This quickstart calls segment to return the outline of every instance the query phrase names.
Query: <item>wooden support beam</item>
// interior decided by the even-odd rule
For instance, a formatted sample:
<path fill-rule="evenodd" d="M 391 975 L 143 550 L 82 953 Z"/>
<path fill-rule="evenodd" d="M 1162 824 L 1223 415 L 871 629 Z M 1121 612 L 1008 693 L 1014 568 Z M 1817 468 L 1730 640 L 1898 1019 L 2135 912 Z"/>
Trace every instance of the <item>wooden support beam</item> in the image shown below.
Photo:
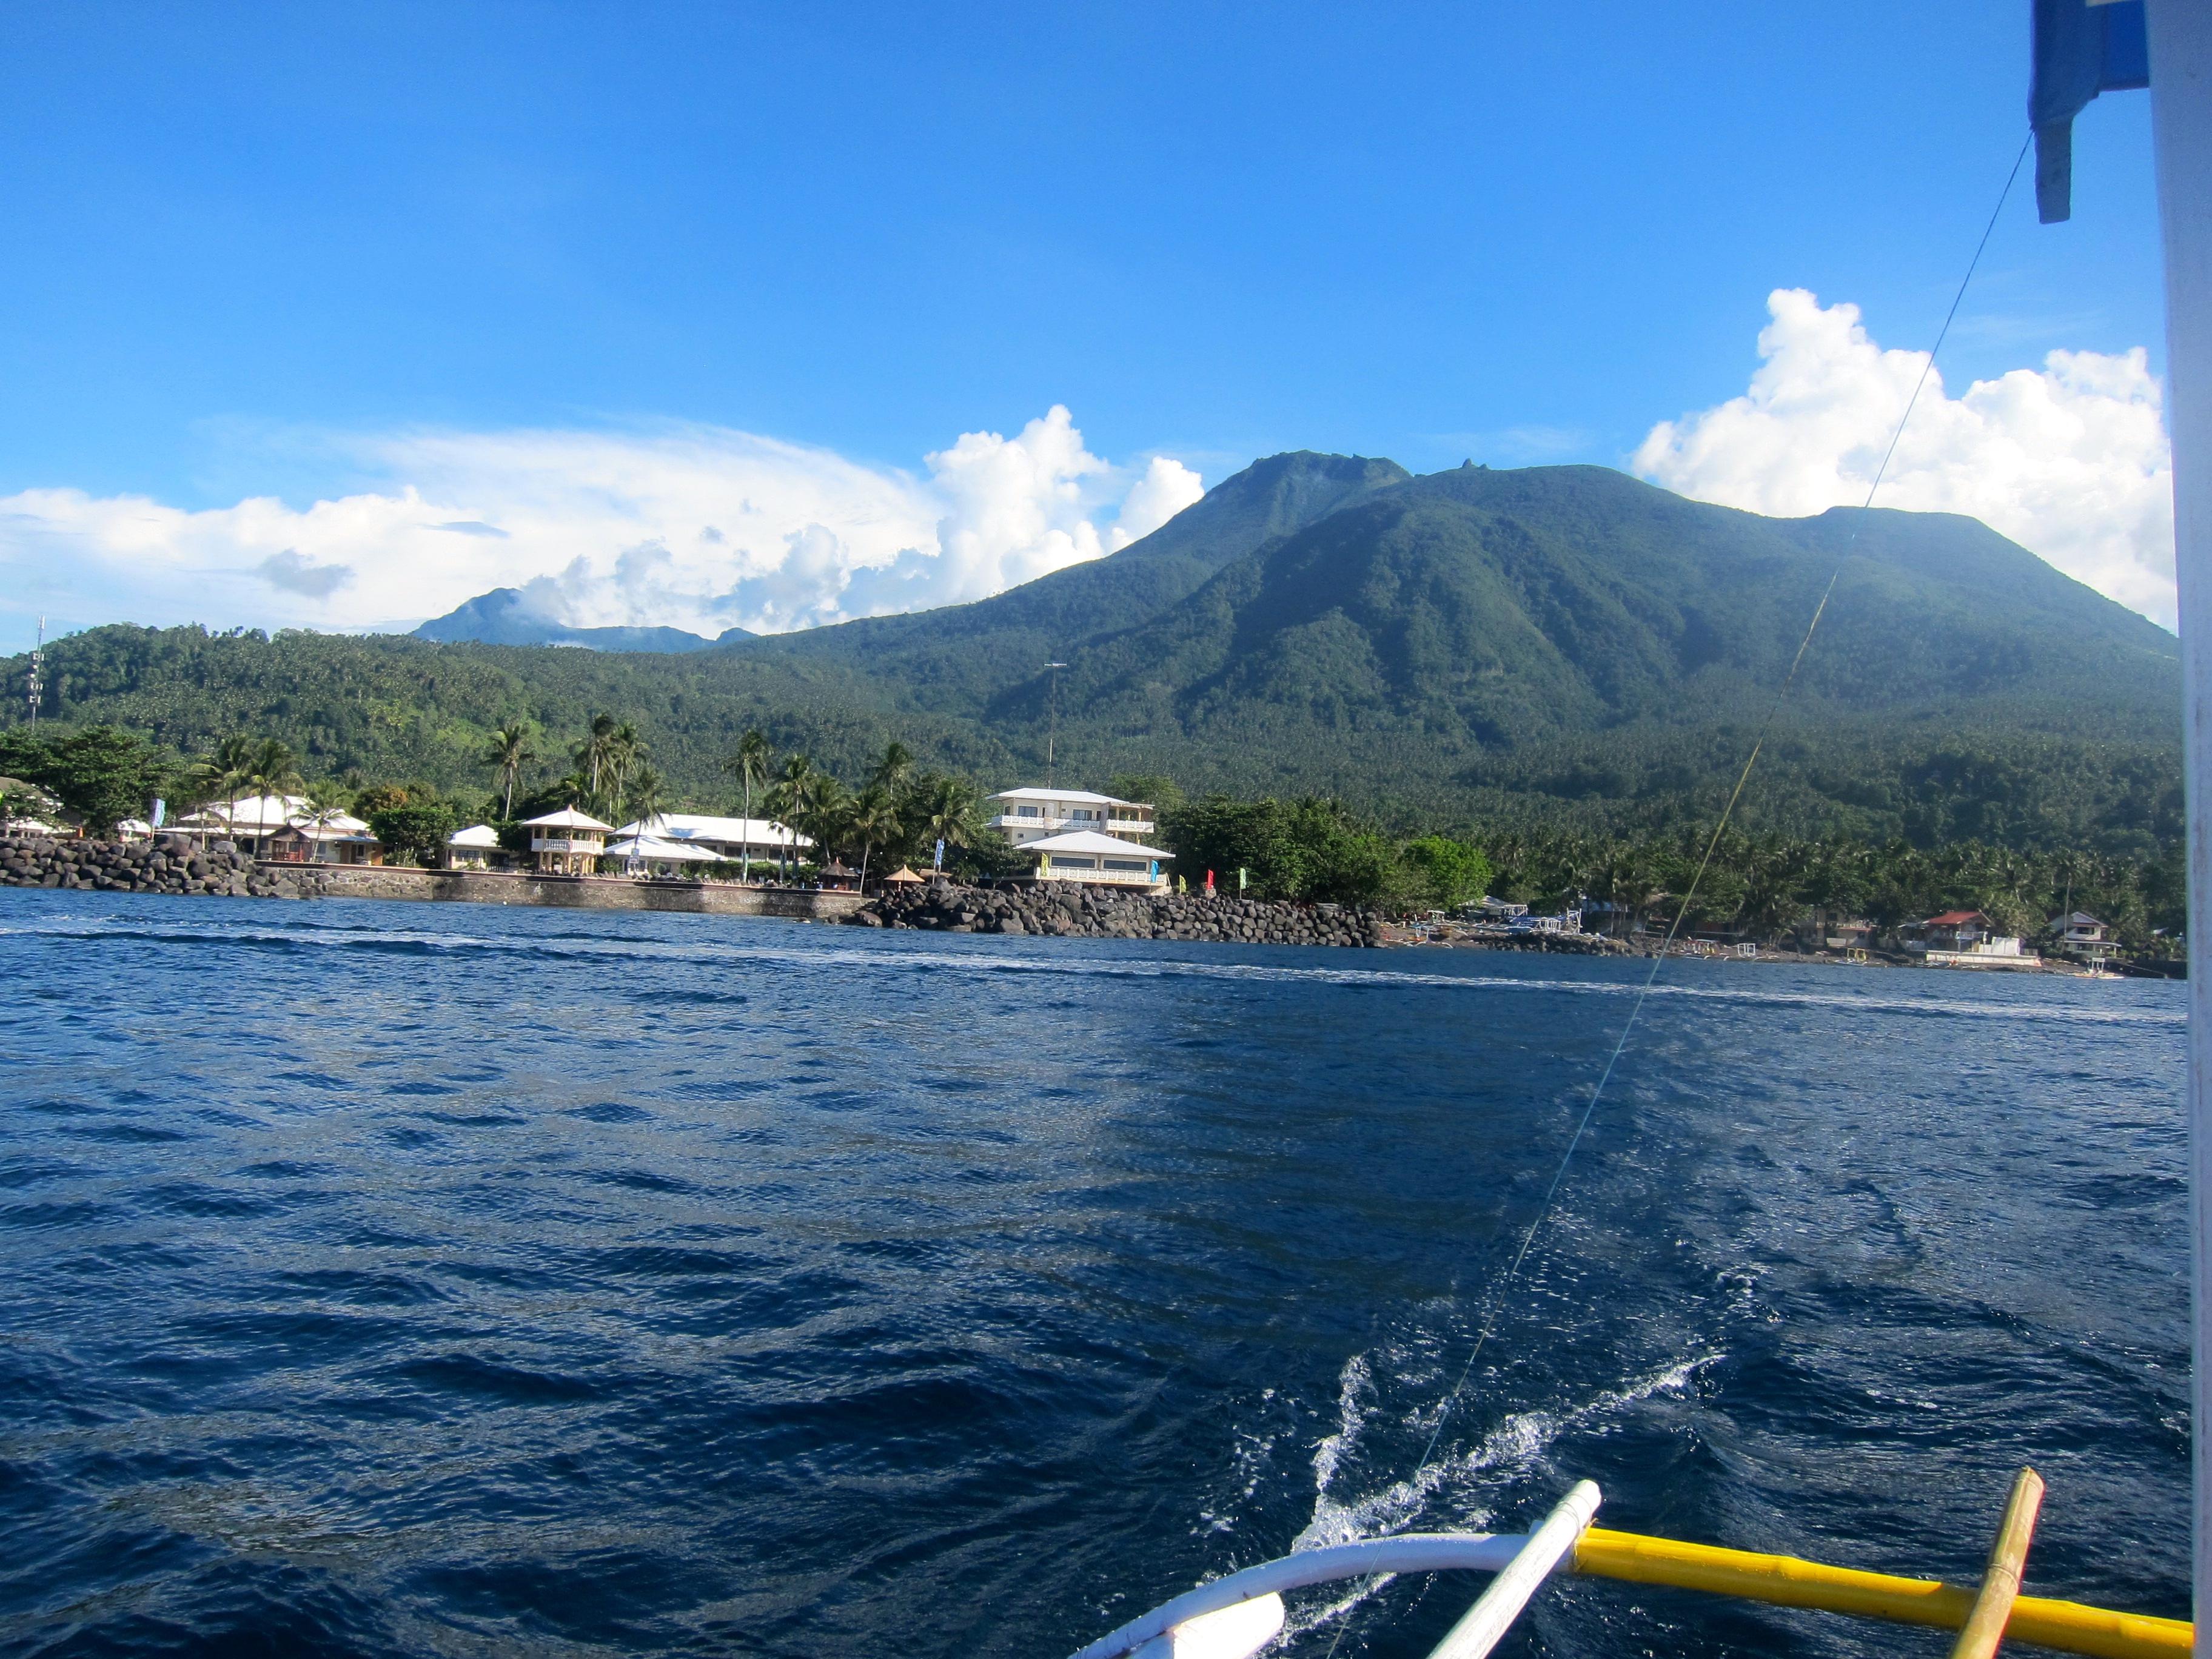
<path fill-rule="evenodd" d="M 1997 1651 L 2021 1590 L 2025 1560 L 2031 1542 L 2045 1489 L 2044 1482 L 2032 1468 L 2022 1468 L 2013 1484 L 1977 1597 L 1952 1650 L 1952 1659 L 1991 1659 Z"/>

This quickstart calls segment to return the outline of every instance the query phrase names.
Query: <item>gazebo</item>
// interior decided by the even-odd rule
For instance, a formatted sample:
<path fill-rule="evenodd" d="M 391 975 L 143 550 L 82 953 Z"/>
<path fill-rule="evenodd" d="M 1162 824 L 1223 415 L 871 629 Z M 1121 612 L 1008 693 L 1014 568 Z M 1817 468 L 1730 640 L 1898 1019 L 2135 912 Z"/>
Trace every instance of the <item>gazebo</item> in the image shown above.
<path fill-rule="evenodd" d="M 899 869 L 883 878 L 883 884 L 886 886 L 926 885 L 925 878 L 916 874 L 908 866 L 902 866 Z"/>
<path fill-rule="evenodd" d="M 614 828 L 571 806 L 526 822 L 532 833 L 531 848 L 541 872 L 573 875 L 586 874 L 604 854 L 606 837 Z"/>

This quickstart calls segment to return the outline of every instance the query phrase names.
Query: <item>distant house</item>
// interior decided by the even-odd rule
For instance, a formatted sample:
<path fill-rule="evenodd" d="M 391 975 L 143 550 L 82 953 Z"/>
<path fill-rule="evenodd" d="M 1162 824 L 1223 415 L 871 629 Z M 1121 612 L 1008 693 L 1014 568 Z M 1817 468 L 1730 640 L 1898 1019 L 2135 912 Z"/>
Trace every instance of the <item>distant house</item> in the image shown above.
<path fill-rule="evenodd" d="M 1970 950 L 1990 936 L 1991 925 L 1986 915 L 1978 911 L 1950 911 L 1925 920 L 1911 930 L 1917 936 L 1907 944 L 1925 950 L 1952 951 Z"/>
<path fill-rule="evenodd" d="M 262 857 L 286 862 L 358 866 L 381 863 L 381 843 L 365 822 L 343 813 L 303 813 L 264 839 Z"/>
<path fill-rule="evenodd" d="M 2023 949 L 2021 937 L 1995 935 L 1989 919 L 1980 912 L 1953 911 L 1932 918 L 1902 931 L 1911 935 L 1905 941 L 1906 950 L 1921 954 L 1928 966 L 1991 968 L 2035 968 L 2040 966 L 2041 957 Z"/>
<path fill-rule="evenodd" d="M 1085 791 L 1024 787 L 1004 791 L 986 798 L 995 811 L 988 822 L 1018 848 L 1061 833 L 1091 833 L 1128 838 L 1148 838 L 1158 832 L 1154 806 Z"/>
<path fill-rule="evenodd" d="M 1039 882 L 1073 882 L 1142 888 L 1152 891 L 1165 891 L 1168 883 L 1162 866 L 1174 858 L 1171 853 L 1096 831 L 1081 830 L 1037 838 L 1020 844 L 1021 850 L 1035 856 L 1034 878 Z"/>
<path fill-rule="evenodd" d="M 447 837 L 447 867 L 459 869 L 484 869 L 501 848 L 497 831 L 489 824 L 478 823 L 455 831 Z"/>
<path fill-rule="evenodd" d="M 2063 950 L 2102 951 L 2110 944 L 2108 926 L 2089 913 L 2075 911 L 2066 915 L 2054 918 L 2046 926 L 2046 933 L 2051 937 L 2056 946 Z"/>
<path fill-rule="evenodd" d="M 228 839 L 241 851 L 255 857 L 268 855 L 270 841 L 295 821 L 313 816 L 313 807 L 305 796 L 269 795 L 212 802 L 199 811 L 179 817 L 173 829 L 204 843 Z"/>
<path fill-rule="evenodd" d="M 605 852 L 606 837 L 614 832 L 613 828 L 572 807 L 526 821 L 524 826 L 532 831 L 531 849 L 541 873 L 578 875 L 589 873 Z"/>
<path fill-rule="evenodd" d="M 625 838 L 642 838 L 680 843 L 707 851 L 720 860 L 737 864 L 748 857 L 754 862 L 773 861 L 781 858 L 799 859 L 814 847 L 813 841 L 779 823 L 765 819 L 682 813 L 665 813 L 622 826 L 612 833 Z"/>

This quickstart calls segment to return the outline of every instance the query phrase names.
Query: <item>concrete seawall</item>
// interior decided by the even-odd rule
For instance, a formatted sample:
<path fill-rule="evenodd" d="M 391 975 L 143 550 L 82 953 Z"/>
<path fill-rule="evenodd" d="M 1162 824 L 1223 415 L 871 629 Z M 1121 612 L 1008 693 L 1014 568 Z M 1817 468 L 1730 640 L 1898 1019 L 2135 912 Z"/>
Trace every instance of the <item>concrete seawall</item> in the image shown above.
<path fill-rule="evenodd" d="M 840 921 L 860 906 L 860 896 L 849 893 L 630 879 L 623 877 L 562 877 L 531 872 L 428 870 L 400 866 L 305 866 L 264 861 L 261 871 L 296 880 L 307 896 L 417 901 L 441 901 L 603 910 L 643 910 L 676 913 L 764 916 L 798 920 Z"/>

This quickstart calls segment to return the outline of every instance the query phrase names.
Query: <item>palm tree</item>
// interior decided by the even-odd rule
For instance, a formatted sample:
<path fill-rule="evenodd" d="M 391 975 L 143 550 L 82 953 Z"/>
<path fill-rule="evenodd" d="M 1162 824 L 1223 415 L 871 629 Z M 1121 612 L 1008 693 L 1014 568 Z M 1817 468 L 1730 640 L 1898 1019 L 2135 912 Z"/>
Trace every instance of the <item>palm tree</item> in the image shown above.
<path fill-rule="evenodd" d="M 649 752 L 633 724 L 625 720 L 616 728 L 609 741 L 608 798 L 618 811 L 628 793 L 627 781 L 632 769 L 641 767 Z"/>
<path fill-rule="evenodd" d="M 295 823 L 305 833 L 303 837 L 307 842 L 306 861 L 315 862 L 313 832 L 333 826 L 338 820 L 349 816 L 345 809 L 327 796 L 313 795 L 306 803 L 306 809 Z"/>
<path fill-rule="evenodd" d="M 723 763 L 725 769 L 739 778 L 744 793 L 744 815 L 747 826 L 744 841 L 741 844 L 742 879 L 750 881 L 750 827 L 754 787 L 766 780 L 774 753 L 766 737 L 757 727 L 747 729 L 735 750 Z"/>
<path fill-rule="evenodd" d="M 889 790 L 882 784 L 872 784 L 844 805 L 843 828 L 846 833 L 863 847 L 860 882 L 860 890 L 865 894 L 867 870 L 874 843 L 898 830 L 898 813 Z"/>
<path fill-rule="evenodd" d="M 526 723 L 514 723 L 498 729 L 493 735 L 490 747 L 483 763 L 495 770 L 504 788 L 503 820 L 511 819 L 513 798 L 524 767 L 538 757 L 530 745 L 530 732 Z"/>
<path fill-rule="evenodd" d="M 234 816 L 239 791 L 246 784 L 254 758 L 255 741 L 243 733 L 233 732 L 218 740 L 210 755 L 196 763 L 191 777 L 196 788 L 206 791 L 206 799 L 223 798 L 227 804 L 225 823 Z"/>
<path fill-rule="evenodd" d="M 292 790 L 304 787 L 289 748 L 279 740 L 268 738 L 256 745 L 243 782 L 257 797 L 283 799 Z M 258 822 L 253 852 L 258 856 L 262 850 L 262 839 Z"/>
<path fill-rule="evenodd" d="M 931 781 L 921 803 L 920 829 L 931 842 L 941 841 L 950 847 L 966 848 L 975 845 L 982 830 L 980 795 L 974 785 L 959 777 L 942 776 Z"/>
<path fill-rule="evenodd" d="M 902 743 L 894 739 L 888 743 L 871 776 L 870 782 L 895 799 L 913 769 L 914 763 L 912 754 Z"/>
<path fill-rule="evenodd" d="M 789 830 L 799 830 L 811 813 L 820 775 L 809 757 L 799 752 L 787 757 L 774 791 L 772 802 L 764 804 L 776 822 Z M 793 850 L 787 842 L 779 843 L 779 859 L 784 880 L 789 879 L 788 854 Z"/>
<path fill-rule="evenodd" d="M 602 713 L 592 716 L 586 739 L 573 751 L 580 775 L 588 778 L 588 789 L 595 806 L 599 804 L 602 771 L 611 757 L 618 724 L 611 714 Z"/>
<path fill-rule="evenodd" d="M 648 769 L 641 767 L 628 786 L 629 811 L 635 814 L 636 829 L 633 836 L 633 842 L 640 842 L 649 834 L 665 804 L 662 781 L 659 775 Z"/>

